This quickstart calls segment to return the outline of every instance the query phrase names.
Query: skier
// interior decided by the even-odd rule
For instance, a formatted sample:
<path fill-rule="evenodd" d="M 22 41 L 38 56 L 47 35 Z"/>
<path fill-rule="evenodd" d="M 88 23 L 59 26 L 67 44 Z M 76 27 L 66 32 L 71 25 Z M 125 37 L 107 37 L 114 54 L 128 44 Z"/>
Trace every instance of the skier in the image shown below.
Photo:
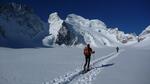
<path fill-rule="evenodd" d="M 84 71 L 89 71 L 90 61 L 91 57 L 92 56 L 90 55 L 95 53 L 95 50 L 94 52 L 90 46 L 90 44 L 87 44 L 87 45 L 84 49 L 85 62 L 84 67 Z M 86 67 L 87 67 L 87 68 L 86 69 Z"/>
<path fill-rule="evenodd" d="M 116 50 L 118 54 L 119 51 L 119 47 L 117 45 Z"/>

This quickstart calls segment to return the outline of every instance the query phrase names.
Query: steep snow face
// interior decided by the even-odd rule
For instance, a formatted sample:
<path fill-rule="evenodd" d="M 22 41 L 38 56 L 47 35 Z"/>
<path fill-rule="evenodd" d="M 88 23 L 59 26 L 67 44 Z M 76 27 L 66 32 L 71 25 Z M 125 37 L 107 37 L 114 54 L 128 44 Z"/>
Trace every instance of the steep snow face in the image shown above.
<path fill-rule="evenodd" d="M 99 20 L 92 20 L 84 19 L 83 17 L 73 14 L 69 14 L 71 15 L 68 15 L 65 21 L 69 26 L 70 24 L 70 28 L 75 30 L 73 31 L 77 33 L 82 36 L 83 36 L 85 44 L 89 44 L 88 43 L 95 47 L 101 47 L 105 45 L 110 46 L 112 46 L 112 43 L 114 46 L 116 42 L 117 43 L 116 39 L 115 41 L 116 41 L 115 43 L 113 38 L 109 38 L 109 35 L 105 24 Z M 107 35 L 104 35 L 104 33 L 107 33 Z"/>
<path fill-rule="evenodd" d="M 143 30 L 141 34 L 139 34 L 138 38 L 137 36 L 138 42 L 140 42 L 150 37 L 150 24 L 149 26 L 144 29 L 146 30 Z"/>
<path fill-rule="evenodd" d="M 49 34 L 55 35 L 53 36 L 56 38 L 57 38 L 58 32 L 62 26 L 63 20 L 62 21 L 56 12 L 51 14 L 50 13 L 48 21 L 49 23 L 49 28 L 50 26 L 49 30 Z"/>
<path fill-rule="evenodd" d="M 150 24 L 149 26 L 145 28 L 145 31 L 144 29 L 140 35 L 142 37 L 147 37 L 148 36 L 149 38 L 150 34 Z"/>
<path fill-rule="evenodd" d="M 97 19 L 92 20 L 86 19 L 80 16 L 73 14 L 69 14 L 66 19 L 65 21 L 70 23 L 71 24 L 78 25 L 84 27 L 89 27 L 87 28 L 91 27 L 89 28 L 96 28 L 94 29 L 98 28 L 102 29 L 106 29 L 106 25 L 101 21 Z"/>
<path fill-rule="evenodd" d="M 77 45 L 81 45 L 90 44 L 94 47 L 111 46 L 120 46 L 126 43 L 126 44 L 130 41 L 131 41 L 135 40 L 135 36 L 130 34 L 126 34 L 123 32 L 118 30 L 118 28 L 113 29 L 111 28 L 107 28 L 107 26 L 101 21 L 96 19 L 92 20 L 86 19 L 80 16 L 73 14 L 69 14 L 65 20 L 61 20 L 57 13 L 51 13 L 49 17 L 49 33 L 51 34 L 43 39 L 43 44 L 47 46 L 49 46 L 55 44 L 61 45 L 63 44 L 71 46 Z"/>
<path fill-rule="evenodd" d="M 150 48 L 150 26 L 149 26 L 144 29 L 146 30 L 143 30 L 141 34 L 140 34 L 138 38 L 139 42 L 134 45 L 135 47 L 146 48 Z"/>
<path fill-rule="evenodd" d="M 63 20 L 59 19 L 61 18 L 59 17 L 57 12 L 50 14 L 49 17 L 48 21 L 49 25 L 49 36 L 46 36 L 42 41 L 44 46 L 50 46 L 54 44 L 55 41 L 56 43 L 56 39 L 58 38 L 58 35 L 59 31 L 62 27 Z"/>
<path fill-rule="evenodd" d="M 135 44 L 134 47 L 142 48 L 146 49 L 150 49 L 150 37 L 147 37 L 140 42 Z"/>
<path fill-rule="evenodd" d="M 10 4 L 1 5 L 0 8 L 0 44 L 1 42 L 0 46 L 4 46 L 21 47 L 27 47 L 27 46 L 31 47 L 36 44 L 36 45 L 38 44 L 39 45 L 41 41 L 41 38 L 42 40 L 44 36 L 45 38 L 46 30 L 46 24 L 36 15 L 34 13 L 32 9 L 24 5 L 17 4 L 13 3 L 8 3 Z"/>

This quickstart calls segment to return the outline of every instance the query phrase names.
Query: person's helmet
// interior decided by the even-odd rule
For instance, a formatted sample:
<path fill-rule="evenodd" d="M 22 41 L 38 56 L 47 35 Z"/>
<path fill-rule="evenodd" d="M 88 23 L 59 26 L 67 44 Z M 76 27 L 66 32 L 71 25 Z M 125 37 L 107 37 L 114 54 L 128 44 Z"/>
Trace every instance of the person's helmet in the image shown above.
<path fill-rule="evenodd" d="M 87 47 L 90 47 L 90 44 L 87 44 Z"/>

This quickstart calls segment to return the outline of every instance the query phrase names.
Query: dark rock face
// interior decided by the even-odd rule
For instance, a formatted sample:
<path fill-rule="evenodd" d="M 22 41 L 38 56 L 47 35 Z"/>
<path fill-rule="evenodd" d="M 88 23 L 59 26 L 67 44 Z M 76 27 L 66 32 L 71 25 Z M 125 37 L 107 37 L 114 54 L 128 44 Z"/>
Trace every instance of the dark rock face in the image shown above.
<path fill-rule="evenodd" d="M 62 27 L 59 31 L 58 36 L 58 38 L 56 40 L 56 44 L 62 45 L 63 44 L 70 46 L 71 45 L 76 45 L 80 43 L 83 44 L 85 44 L 84 37 L 78 33 L 72 28 L 73 26 L 65 22 L 63 22 Z"/>
<path fill-rule="evenodd" d="M 9 4 L 4 4 L 0 5 L 0 46 L 7 45 L 9 46 L 7 47 L 30 47 L 38 45 L 42 45 L 42 41 L 41 40 L 46 36 L 44 35 L 48 33 L 44 33 L 49 30 L 47 29 L 46 31 L 46 27 L 48 28 L 44 22 L 34 13 L 33 9 L 25 5 L 13 3 L 7 3 Z"/>
<path fill-rule="evenodd" d="M 5 32 L 1 26 L 0 27 L 0 37 L 1 35 L 4 39 L 5 37 Z"/>

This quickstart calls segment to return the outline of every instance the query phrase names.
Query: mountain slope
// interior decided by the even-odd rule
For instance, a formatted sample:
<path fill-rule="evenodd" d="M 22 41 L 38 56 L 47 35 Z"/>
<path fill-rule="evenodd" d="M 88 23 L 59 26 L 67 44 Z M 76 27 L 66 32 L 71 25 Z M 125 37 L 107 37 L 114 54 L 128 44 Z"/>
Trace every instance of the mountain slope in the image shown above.
<path fill-rule="evenodd" d="M 84 45 L 89 43 L 93 46 L 95 47 L 110 46 L 121 46 L 121 45 L 129 43 L 131 41 L 135 41 L 137 37 L 132 34 L 126 34 L 123 32 L 118 30 L 118 28 L 107 28 L 107 26 L 101 21 L 96 19 L 92 20 L 86 19 L 80 16 L 73 14 L 69 14 L 65 20 L 63 20 L 59 17 L 57 13 L 56 12 L 51 14 L 50 13 L 49 20 L 49 34 L 51 34 L 43 39 L 43 43 L 45 46 L 49 46 L 57 44 L 58 45 L 66 45 L 73 46 Z"/>
<path fill-rule="evenodd" d="M 146 36 L 144 37 L 149 36 L 150 36 L 150 25 L 146 27 L 145 30 L 144 29 L 140 35 L 141 36 Z"/>
<path fill-rule="evenodd" d="M 8 3 L 10 4 L 6 4 L 0 5 L 0 46 L 23 47 L 31 47 L 36 46 L 41 44 L 41 39 L 45 36 L 46 32 L 46 25 L 35 13 L 34 15 L 33 9 L 24 5 L 12 3 Z"/>
<path fill-rule="evenodd" d="M 135 44 L 134 43 L 134 47 L 147 48 L 149 49 L 150 47 L 150 26 L 149 26 L 145 28 L 145 31 L 144 29 L 140 35 L 139 34 L 138 40 L 139 42 Z"/>

